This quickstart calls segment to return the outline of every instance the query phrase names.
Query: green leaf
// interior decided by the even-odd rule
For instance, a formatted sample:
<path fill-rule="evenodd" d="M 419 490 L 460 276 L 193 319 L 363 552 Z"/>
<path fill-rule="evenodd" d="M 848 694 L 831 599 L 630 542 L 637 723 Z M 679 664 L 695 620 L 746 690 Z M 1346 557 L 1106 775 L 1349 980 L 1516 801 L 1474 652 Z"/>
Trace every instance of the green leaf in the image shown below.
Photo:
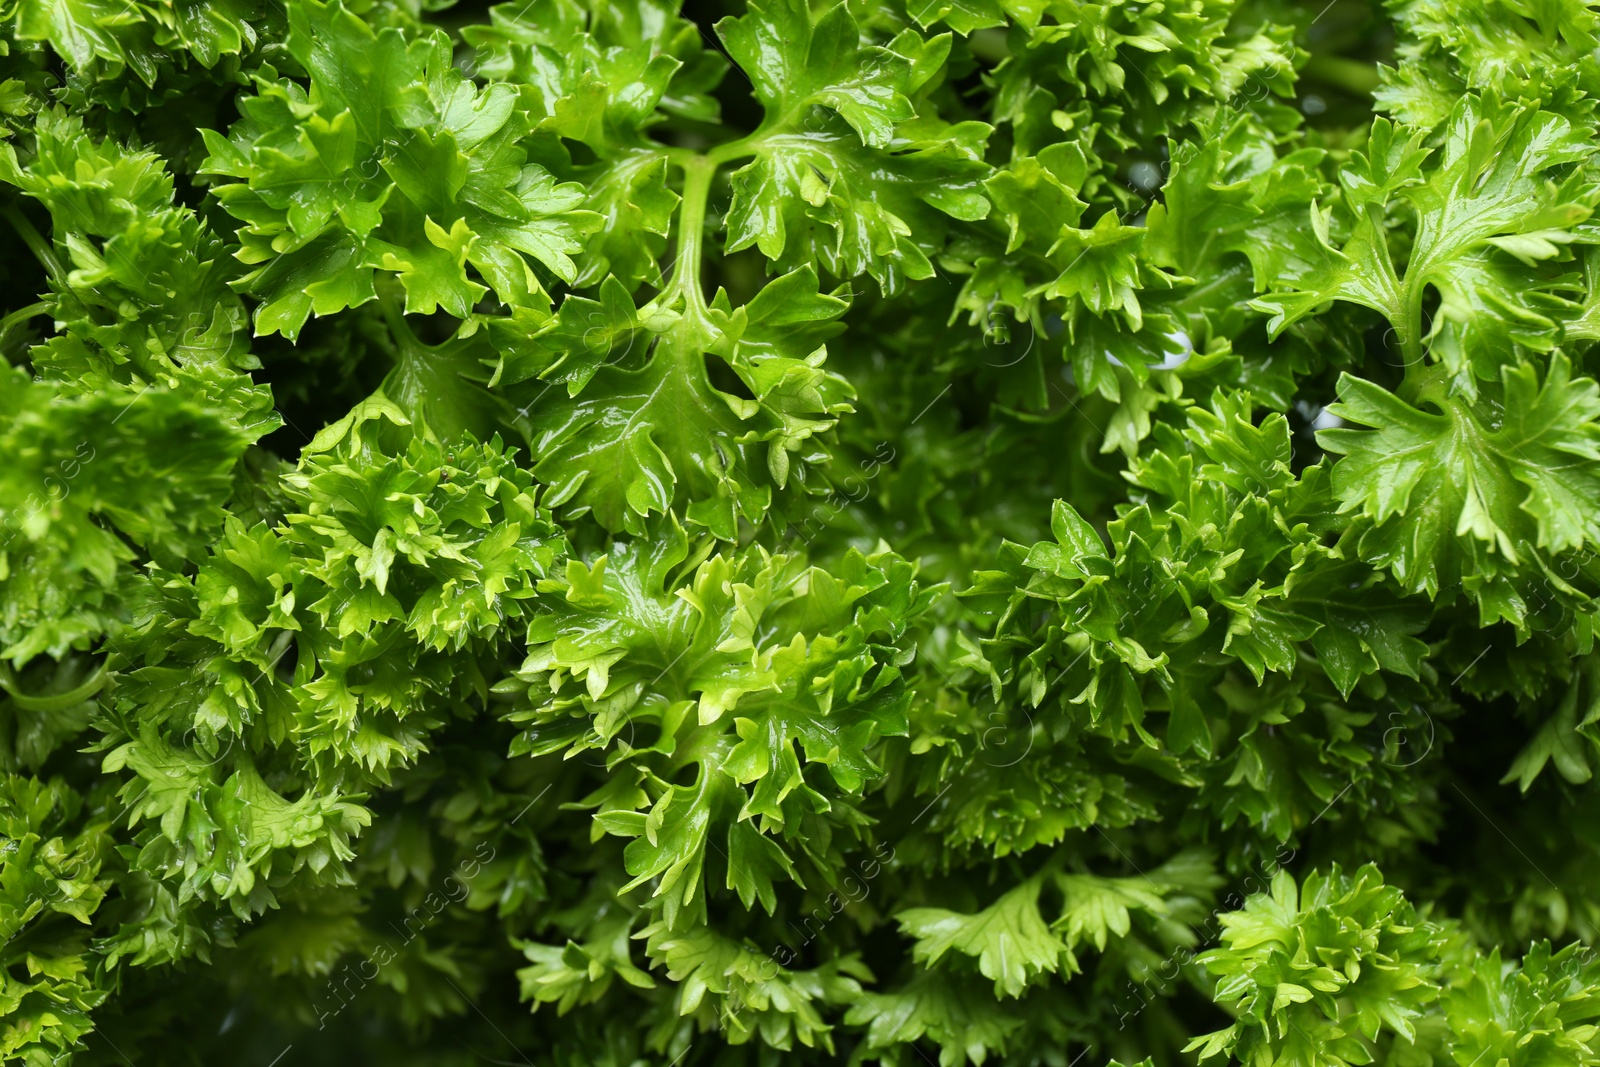
<path fill-rule="evenodd" d="M 1591 213 L 1600 191 L 1571 165 L 1588 158 L 1593 151 L 1583 130 L 1557 114 L 1470 95 L 1462 97 L 1450 115 L 1435 164 L 1422 174 L 1424 130 L 1399 131 L 1383 118 L 1374 123 L 1367 148 L 1340 174 L 1344 202 L 1351 217 L 1349 238 L 1340 249 L 1332 247 L 1325 210 L 1312 204 L 1312 224 L 1324 246 L 1321 263 L 1289 291 L 1258 299 L 1255 306 L 1272 314 L 1272 334 L 1337 299 L 1378 310 L 1393 325 L 1403 360 L 1410 366 L 1428 356 L 1442 362 L 1469 398 L 1480 381 L 1494 382 L 1517 347 L 1547 352 L 1558 336 L 1540 296 L 1555 282 L 1539 265 L 1564 258 L 1568 244 L 1589 239 L 1580 227 Z M 1386 208 L 1399 203 L 1416 213 L 1416 229 L 1402 270 L 1391 252 Z M 1428 289 L 1439 293 L 1440 306 L 1426 332 L 1421 308 Z"/>
<path fill-rule="evenodd" d="M 557 181 L 521 144 L 533 121 L 521 96 L 503 84 L 479 89 L 451 64 L 449 42 L 437 31 L 429 37 L 388 28 L 377 32 L 339 4 L 294 0 L 288 49 L 310 76 L 309 91 L 288 80 L 262 81 L 227 139 L 208 131 L 205 174 L 242 180 L 217 185 L 215 195 L 241 223 L 239 261 L 255 267 L 235 285 L 263 301 L 256 313 L 257 334 L 277 332 L 294 340 L 311 314 L 329 315 L 375 297 L 375 272 L 394 272 L 406 294 L 406 311 L 428 315 L 438 306 L 463 319 L 487 290 L 508 306 L 546 307 L 548 280 L 575 281 L 583 236 L 600 227 L 601 217 L 582 208 L 585 193 L 577 183 Z"/>
<path fill-rule="evenodd" d="M 1042 883 L 1031 879 L 1007 893 L 983 910 L 969 916 L 937 908 L 912 908 L 896 915 L 902 931 L 915 939 L 914 958 L 920 962 L 935 963 L 951 950 L 977 959 L 980 972 L 995 983 L 995 995 L 1020 996 L 1032 978 L 1072 965 L 1070 950 L 1053 935 L 1038 910 L 1038 898 Z"/>
<path fill-rule="evenodd" d="M 1345 375 L 1340 382 L 1341 402 L 1329 410 L 1343 418 L 1373 429 L 1331 429 L 1319 435 L 1324 447 L 1345 457 L 1333 467 L 1332 485 L 1344 511 L 1357 511 L 1370 522 L 1357 541 L 1362 558 L 1391 570 L 1405 588 L 1434 596 L 1458 583 L 1479 600 L 1484 619 L 1503 618 L 1523 626 L 1528 609 L 1526 598 L 1511 582 L 1519 576 L 1534 575 L 1551 559 L 1595 543 L 1600 533 L 1592 514 L 1600 501 L 1600 483 L 1585 473 L 1600 452 L 1600 388 L 1587 378 L 1573 380 L 1567 357 L 1557 354 L 1542 378 L 1532 365 L 1503 369 L 1501 384 L 1476 405 L 1454 397 L 1433 400 L 1437 415 L 1410 405 L 1370 383 Z"/>
<path fill-rule="evenodd" d="M 818 441 L 851 406 L 848 384 L 825 369 L 826 350 L 820 342 L 835 331 L 830 322 L 848 306 L 842 300 L 817 293 L 815 272 L 803 267 L 774 283 L 747 306 L 730 310 L 724 297 L 704 313 L 635 311 L 620 284 L 601 287 L 601 301 L 568 300 L 550 328 L 508 361 L 511 379 L 535 374 L 568 384 L 566 398 L 543 386 L 526 406 L 533 451 L 540 456 L 534 473 L 551 487 L 547 502 L 576 515 L 592 513 L 606 529 L 641 532 L 650 516 L 673 511 L 725 540 L 735 540 L 739 521 L 759 522 L 774 505 L 775 490 L 813 491 L 800 472 L 827 459 Z M 707 372 L 709 359 L 717 358 L 739 379 L 746 397 L 715 387 Z"/>
<path fill-rule="evenodd" d="M 715 27 L 729 54 L 751 80 L 755 94 L 765 110 L 767 127 L 783 126 L 803 117 L 804 110 L 814 105 L 826 107 L 844 118 L 866 146 L 887 148 L 896 125 L 915 114 L 905 92 L 939 66 L 943 56 L 923 57 L 915 51 L 909 57 L 894 46 L 861 48 L 859 29 L 845 4 L 834 4 L 817 17 L 800 0 L 774 0 L 749 4 L 749 14 L 722 20 Z M 904 46 L 920 50 L 921 39 L 911 35 Z"/>

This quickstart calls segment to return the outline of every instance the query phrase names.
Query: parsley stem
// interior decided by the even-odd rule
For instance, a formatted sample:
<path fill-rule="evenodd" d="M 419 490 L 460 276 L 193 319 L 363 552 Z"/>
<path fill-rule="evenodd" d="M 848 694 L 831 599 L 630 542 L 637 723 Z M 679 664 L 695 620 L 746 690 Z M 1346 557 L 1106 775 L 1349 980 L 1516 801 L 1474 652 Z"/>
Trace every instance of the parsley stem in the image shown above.
<path fill-rule="evenodd" d="M 750 157 L 755 156 L 764 137 L 751 134 L 714 147 L 705 153 L 706 157 L 718 165 Z"/>
<path fill-rule="evenodd" d="M 1403 290 L 1401 321 L 1396 325 L 1404 366 L 1404 383 L 1401 390 L 1402 394 L 1416 388 L 1415 383 L 1427 369 L 1427 362 L 1422 343 L 1422 307 L 1423 287 L 1407 285 Z"/>
<path fill-rule="evenodd" d="M 39 301 L 5 315 L 0 321 L 0 338 L 4 337 L 9 330 L 16 325 L 37 316 L 49 313 L 53 307 L 50 301 Z"/>
<path fill-rule="evenodd" d="M 50 244 L 18 208 L 14 202 L 4 208 L 3 215 L 43 265 L 52 278 L 65 285 L 66 272 Z"/>
<path fill-rule="evenodd" d="M 1447 378 L 1443 364 L 1418 362 L 1407 365 L 1401 384 L 1394 391 L 1398 397 L 1414 407 L 1425 403 L 1441 403 L 1448 397 Z"/>
<path fill-rule="evenodd" d="M 411 349 L 424 347 L 405 321 L 403 307 L 398 301 L 403 299 L 386 287 L 379 295 L 378 300 L 379 309 L 389 329 L 397 347 L 403 355 L 409 353 Z"/>
<path fill-rule="evenodd" d="M 1376 64 L 1329 55 L 1313 55 L 1306 63 L 1302 71 L 1307 79 L 1320 82 L 1355 96 L 1368 96 L 1380 83 L 1380 75 Z"/>
<path fill-rule="evenodd" d="M 53 713 L 60 712 L 91 699 L 102 690 L 109 678 L 103 664 L 98 668 L 81 684 L 65 692 L 39 695 L 31 695 L 24 692 L 11 666 L 0 661 L 0 687 L 21 709 L 37 713 Z"/>
<path fill-rule="evenodd" d="M 706 304 L 700 276 L 706 213 L 711 182 L 717 169 L 717 161 L 704 154 L 680 161 L 685 177 L 679 221 L 678 248 L 672 285 L 674 293 L 681 293 L 685 301 L 685 313 L 700 316 L 706 311 Z"/>

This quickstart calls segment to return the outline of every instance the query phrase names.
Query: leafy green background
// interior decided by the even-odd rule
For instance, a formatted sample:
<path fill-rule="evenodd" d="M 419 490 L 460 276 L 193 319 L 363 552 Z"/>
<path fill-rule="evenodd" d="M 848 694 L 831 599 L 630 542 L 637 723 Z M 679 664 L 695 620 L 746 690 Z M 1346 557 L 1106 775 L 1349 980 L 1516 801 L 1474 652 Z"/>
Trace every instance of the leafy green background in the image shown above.
<path fill-rule="evenodd" d="M 925 1064 L 1571 1067 L 1599 1063 L 1600 655 L 1593 646 L 1600 563 L 1599 5 L 1576 0 L 842 0 L 516 0 L 493 7 L 407 0 L 15 0 L 0 31 L 0 832 L 0 1060 L 30 1064 Z"/>

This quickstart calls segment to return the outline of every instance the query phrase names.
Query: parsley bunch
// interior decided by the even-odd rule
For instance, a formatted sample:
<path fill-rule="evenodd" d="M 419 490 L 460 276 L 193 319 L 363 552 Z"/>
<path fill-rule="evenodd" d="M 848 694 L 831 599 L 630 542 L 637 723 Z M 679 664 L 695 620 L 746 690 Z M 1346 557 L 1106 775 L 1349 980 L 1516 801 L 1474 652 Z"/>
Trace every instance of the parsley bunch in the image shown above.
<path fill-rule="evenodd" d="M 25 1064 L 868 1065 L 1587 1067 L 1600 1064 L 1600 649 L 1600 1 L 1557 0 L 509 0 L 15 0 L 0 27 L 0 847 L 0 1062 Z"/>

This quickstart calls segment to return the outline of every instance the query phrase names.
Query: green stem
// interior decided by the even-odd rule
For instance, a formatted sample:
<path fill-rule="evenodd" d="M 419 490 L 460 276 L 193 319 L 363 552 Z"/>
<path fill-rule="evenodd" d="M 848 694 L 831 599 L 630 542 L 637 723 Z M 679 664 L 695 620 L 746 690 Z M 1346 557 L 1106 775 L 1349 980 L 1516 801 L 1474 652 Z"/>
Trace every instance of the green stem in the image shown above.
<path fill-rule="evenodd" d="M 378 301 L 379 309 L 394 338 L 396 344 L 404 353 L 409 354 L 410 350 L 421 347 L 421 343 L 417 338 L 404 317 L 403 305 L 396 301 L 404 299 L 385 289 L 379 291 Z"/>
<path fill-rule="evenodd" d="M 1380 85 L 1380 76 L 1376 65 L 1336 56 L 1312 56 L 1301 71 L 1306 78 L 1359 96 L 1368 95 Z"/>
<path fill-rule="evenodd" d="M 1404 364 L 1404 381 L 1402 389 L 1403 393 L 1413 393 L 1419 389 L 1428 369 L 1427 359 L 1422 344 L 1422 286 L 1404 285 L 1400 319 L 1396 326 Z"/>
<path fill-rule="evenodd" d="M 705 153 L 706 158 L 719 165 L 754 156 L 759 152 L 762 142 L 768 134 L 751 134 L 714 147 Z"/>
<path fill-rule="evenodd" d="M 66 273 L 60 261 L 49 243 L 13 202 L 6 206 L 3 212 L 4 216 L 44 266 L 54 280 L 65 287 Z"/>
<path fill-rule="evenodd" d="M 106 685 L 107 673 L 104 666 L 99 667 L 85 682 L 63 693 L 34 696 L 23 693 L 10 664 L 0 663 L 0 686 L 20 708 L 37 713 L 52 713 L 61 711 L 84 702 L 97 694 Z"/>
<path fill-rule="evenodd" d="M 1406 366 L 1403 380 L 1395 391 L 1396 396 L 1415 408 L 1430 402 L 1442 404 L 1448 397 L 1448 377 L 1442 364 L 1426 364 L 1421 362 Z"/>
<path fill-rule="evenodd" d="M 711 183 L 718 166 L 718 160 L 708 154 L 682 160 L 685 178 L 679 222 L 679 237 L 674 274 L 669 291 L 674 295 L 682 294 L 685 301 L 685 313 L 702 317 L 707 308 L 700 277 L 706 214 Z"/>
<path fill-rule="evenodd" d="M 719 165 L 754 156 L 759 150 L 762 142 L 768 134 L 752 133 L 716 144 L 702 150 L 677 146 L 658 146 L 658 150 L 667 156 L 671 162 L 686 170 L 692 166 L 696 160 L 707 159 Z"/>
<path fill-rule="evenodd" d="M 40 301 L 9 313 L 0 319 L 0 338 L 4 337 L 9 330 L 20 322 L 24 322 L 36 316 L 49 313 L 53 306 L 50 302 Z"/>

